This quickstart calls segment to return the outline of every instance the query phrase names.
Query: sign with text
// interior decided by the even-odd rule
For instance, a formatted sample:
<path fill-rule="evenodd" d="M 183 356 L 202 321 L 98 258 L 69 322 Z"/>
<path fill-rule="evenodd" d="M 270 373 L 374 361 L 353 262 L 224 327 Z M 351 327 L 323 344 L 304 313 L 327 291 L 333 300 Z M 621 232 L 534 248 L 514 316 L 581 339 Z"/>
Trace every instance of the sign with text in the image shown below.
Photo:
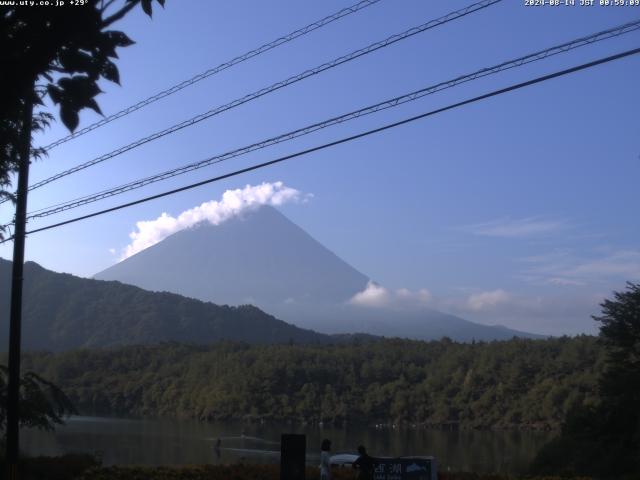
<path fill-rule="evenodd" d="M 435 459 L 432 457 L 404 457 L 400 458 L 374 458 L 374 469 L 373 480 L 436 480 L 436 470 Z"/>

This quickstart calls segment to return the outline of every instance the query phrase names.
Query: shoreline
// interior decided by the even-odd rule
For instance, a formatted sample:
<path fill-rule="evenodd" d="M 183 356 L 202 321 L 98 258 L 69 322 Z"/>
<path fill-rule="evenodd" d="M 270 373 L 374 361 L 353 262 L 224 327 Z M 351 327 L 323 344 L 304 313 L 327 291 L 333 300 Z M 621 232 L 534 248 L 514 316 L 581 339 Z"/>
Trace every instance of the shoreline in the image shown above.
<path fill-rule="evenodd" d="M 72 419 L 84 419 L 96 421 L 186 421 L 207 424 L 220 424 L 225 423 L 252 426 L 278 426 L 305 427 L 346 429 L 350 427 L 380 430 L 430 430 L 448 432 L 543 432 L 560 432 L 560 427 L 543 423 L 535 424 L 520 424 L 485 426 L 475 426 L 463 424 L 456 422 L 432 423 L 390 422 L 383 422 L 375 423 L 350 421 L 352 422 L 328 422 L 303 420 L 295 418 L 282 419 L 248 418 L 202 419 L 186 416 L 139 416 L 122 414 L 81 413 L 67 418 Z"/>

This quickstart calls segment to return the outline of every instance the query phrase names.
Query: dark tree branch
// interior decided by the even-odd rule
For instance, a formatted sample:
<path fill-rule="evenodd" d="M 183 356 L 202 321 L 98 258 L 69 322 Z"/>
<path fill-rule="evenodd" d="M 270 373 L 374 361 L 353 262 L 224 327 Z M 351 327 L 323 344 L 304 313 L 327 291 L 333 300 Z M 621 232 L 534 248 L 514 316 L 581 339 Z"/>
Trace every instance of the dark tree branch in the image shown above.
<path fill-rule="evenodd" d="M 141 0 L 131 0 L 128 4 L 123 7 L 118 11 L 109 17 L 103 20 L 102 24 L 102 28 L 108 27 L 115 22 L 121 19 L 138 4 Z"/>
<path fill-rule="evenodd" d="M 103 15 L 106 11 L 116 0 L 108 0 L 105 5 L 104 0 L 101 7 L 101 11 Z"/>

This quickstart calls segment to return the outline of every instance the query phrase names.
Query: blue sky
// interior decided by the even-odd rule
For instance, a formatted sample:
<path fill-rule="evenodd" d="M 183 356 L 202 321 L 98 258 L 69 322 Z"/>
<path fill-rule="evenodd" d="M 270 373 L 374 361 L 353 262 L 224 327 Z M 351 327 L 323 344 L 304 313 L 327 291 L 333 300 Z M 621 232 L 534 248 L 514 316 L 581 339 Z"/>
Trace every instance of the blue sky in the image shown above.
<path fill-rule="evenodd" d="M 89 277 L 117 261 L 138 221 L 156 219 L 162 212 L 175 216 L 204 202 L 220 199 L 225 190 L 278 181 L 305 194 L 306 201 L 286 202 L 279 209 L 342 258 L 389 290 L 429 291 L 431 306 L 476 321 L 550 334 L 592 332 L 599 302 L 630 280 L 640 281 L 640 227 L 637 218 L 637 185 L 640 172 L 640 123 L 638 119 L 640 58 L 633 57 L 465 107 L 273 167 L 90 220 L 29 236 L 26 257 L 51 269 Z M 525 7 L 523 1 L 507 0 L 480 12 L 429 31 L 269 95 L 31 193 L 28 210 L 40 208 L 190 162 L 550 46 L 639 18 L 640 7 Z M 294 2 L 168 0 L 165 10 L 157 9 L 151 21 L 139 11 L 117 25 L 138 43 L 119 51 L 122 87 L 104 82 L 99 102 L 106 115 L 350 4 L 346 1 Z M 49 158 L 32 165 L 32 183 L 197 114 L 356 49 L 469 4 L 463 1 L 383 0 L 376 5 L 215 76 L 136 113 L 52 150 Z M 371 128 L 546 73 L 638 46 L 640 33 L 636 32 L 433 95 L 412 103 L 74 211 L 31 223 L 33 228 L 196 181 Z M 37 139 L 45 145 L 67 133 L 59 123 Z M 100 118 L 88 110 L 81 115 L 81 127 Z M 10 258 L 11 246 L 1 245 L 0 256 Z M 12 216 L 6 204 L 0 211 L 4 221 Z"/>

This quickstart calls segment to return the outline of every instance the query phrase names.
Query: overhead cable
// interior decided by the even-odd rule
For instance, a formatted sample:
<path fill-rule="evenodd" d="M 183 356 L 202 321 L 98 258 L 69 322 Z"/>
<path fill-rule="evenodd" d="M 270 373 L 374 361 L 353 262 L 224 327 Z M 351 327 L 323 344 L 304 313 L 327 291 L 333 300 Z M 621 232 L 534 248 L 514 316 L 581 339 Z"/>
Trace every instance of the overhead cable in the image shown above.
<path fill-rule="evenodd" d="M 573 73 L 640 53 L 640 48 L 636 48 L 549 74 L 516 84 L 440 108 L 357 134 L 291 154 L 262 163 L 241 169 L 178 188 L 122 204 L 85 215 L 31 230 L 27 234 L 37 233 L 133 206 L 212 183 L 277 164 L 289 160 L 375 134 L 447 111 L 536 84 Z M 13 239 L 10 237 L 0 243 L 4 243 Z"/>
<path fill-rule="evenodd" d="M 328 62 L 273 84 L 221 106 L 217 107 L 160 131 L 81 164 L 42 180 L 30 186 L 29 191 L 36 189 L 67 176 L 122 154 L 140 146 L 198 123 L 219 114 L 315 75 L 386 47 L 428 30 L 447 23 L 483 9 L 503 0 L 484 0 L 455 11 L 436 19 L 391 36 L 381 41 L 374 43 Z"/>
<path fill-rule="evenodd" d="M 382 0 L 362 0 L 337 12 L 256 48 L 194 76 L 126 108 L 121 110 L 64 137 L 59 139 L 44 147 L 45 151 L 51 149 L 105 125 L 115 120 L 130 114 L 168 96 L 236 65 L 312 32 L 333 22 L 377 3 Z"/>
<path fill-rule="evenodd" d="M 144 178 L 140 179 L 106 190 L 33 211 L 28 214 L 27 219 L 42 218 L 146 186 L 164 180 L 247 154 L 251 152 L 297 138 L 328 127 L 339 124 L 416 100 L 425 96 L 471 81 L 534 62 L 587 45 L 622 35 L 640 29 L 640 18 L 638 20 L 621 25 L 523 56 L 433 85 L 319 122 L 230 151 Z"/>

